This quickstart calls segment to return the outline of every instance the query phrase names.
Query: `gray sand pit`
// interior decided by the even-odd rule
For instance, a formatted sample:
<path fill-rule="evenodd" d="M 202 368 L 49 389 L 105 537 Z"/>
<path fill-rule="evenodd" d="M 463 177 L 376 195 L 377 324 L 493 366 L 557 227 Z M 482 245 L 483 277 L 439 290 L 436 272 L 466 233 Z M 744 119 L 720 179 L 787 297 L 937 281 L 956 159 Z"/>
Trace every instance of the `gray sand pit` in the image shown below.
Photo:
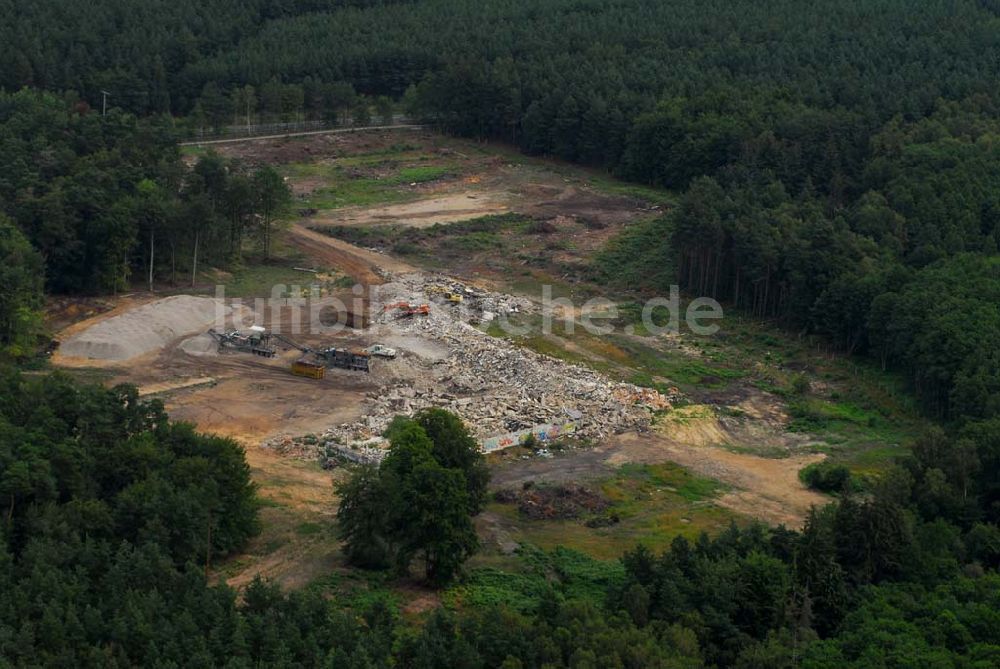
<path fill-rule="evenodd" d="M 60 351 L 61 356 L 111 361 L 122 361 L 137 357 L 161 348 L 180 337 L 203 332 L 214 325 L 217 321 L 228 319 L 232 309 L 213 298 L 189 296 L 172 296 L 137 308 L 103 321 L 72 337 L 62 344 Z"/>

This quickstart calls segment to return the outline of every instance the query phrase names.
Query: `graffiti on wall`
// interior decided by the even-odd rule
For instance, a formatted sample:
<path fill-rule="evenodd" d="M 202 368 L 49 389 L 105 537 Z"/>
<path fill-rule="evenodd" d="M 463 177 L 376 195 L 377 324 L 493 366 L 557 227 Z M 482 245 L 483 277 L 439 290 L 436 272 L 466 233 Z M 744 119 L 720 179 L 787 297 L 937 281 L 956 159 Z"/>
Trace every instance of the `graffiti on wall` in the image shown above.
<path fill-rule="evenodd" d="M 531 428 L 487 438 L 481 442 L 482 452 L 488 453 L 503 449 L 523 443 L 532 435 L 540 442 L 544 442 L 574 433 L 576 429 L 576 424 L 573 420 L 564 422 L 538 425 Z"/>

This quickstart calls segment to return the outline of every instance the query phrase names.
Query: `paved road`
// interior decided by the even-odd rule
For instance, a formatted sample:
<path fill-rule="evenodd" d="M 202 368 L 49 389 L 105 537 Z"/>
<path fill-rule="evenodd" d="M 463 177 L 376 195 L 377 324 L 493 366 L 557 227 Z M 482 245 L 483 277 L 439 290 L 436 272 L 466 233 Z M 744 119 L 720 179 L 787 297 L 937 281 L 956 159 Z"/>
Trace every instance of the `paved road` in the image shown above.
<path fill-rule="evenodd" d="M 422 129 L 426 126 L 415 124 L 399 124 L 397 125 L 387 125 L 337 128 L 320 130 L 293 132 L 280 134 L 252 136 L 234 138 L 180 142 L 179 146 L 200 146 L 275 139 L 320 135 L 391 129 Z"/>

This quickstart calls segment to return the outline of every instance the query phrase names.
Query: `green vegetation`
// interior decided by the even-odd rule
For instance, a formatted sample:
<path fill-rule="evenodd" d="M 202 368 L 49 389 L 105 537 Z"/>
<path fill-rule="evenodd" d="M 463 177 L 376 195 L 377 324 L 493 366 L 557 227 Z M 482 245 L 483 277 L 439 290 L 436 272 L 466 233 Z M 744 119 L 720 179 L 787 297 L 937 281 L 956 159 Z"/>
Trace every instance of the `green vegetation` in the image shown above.
<path fill-rule="evenodd" d="M 397 178 L 398 182 L 405 184 L 414 183 L 423 183 L 437 180 L 449 175 L 452 171 L 450 168 L 442 166 L 418 166 L 414 167 L 403 168 L 399 173 Z"/>
<path fill-rule="evenodd" d="M 304 207 L 324 210 L 398 203 L 414 199 L 420 193 L 408 189 L 409 186 L 439 180 L 453 173 L 454 168 L 444 165 L 414 165 L 400 168 L 402 161 L 427 158 L 413 154 L 411 146 L 403 145 L 381 151 L 339 158 L 333 163 L 319 162 L 293 163 L 280 167 L 284 176 L 300 178 L 321 178 L 324 184 L 297 201 Z"/>
<path fill-rule="evenodd" d="M 594 281 L 620 289 L 647 291 L 657 290 L 675 283 L 676 273 L 675 251 L 665 241 L 670 238 L 672 227 L 670 219 L 658 217 L 646 222 L 636 222 L 617 237 L 592 260 L 591 267 Z"/>
<path fill-rule="evenodd" d="M 125 290 L 136 277 L 151 288 L 157 279 L 167 279 L 175 286 L 182 272 L 195 284 L 200 265 L 239 265 L 246 241 L 256 239 L 265 258 L 269 257 L 275 220 L 291 197 L 286 184 L 270 166 L 248 173 L 208 152 L 188 171 L 181 162 L 171 126 L 161 119 L 140 120 L 117 111 L 103 117 L 85 113 L 71 105 L 72 100 L 25 89 L 15 94 L 0 93 L 0 146 L 7 158 L 0 182 L 0 215 L 9 216 L 45 260 L 46 288 L 59 294 Z"/>
<path fill-rule="evenodd" d="M 623 465 L 610 477 L 588 483 L 589 495 L 603 500 L 603 507 L 593 511 L 582 510 L 567 517 L 539 518 L 525 516 L 518 507 L 507 502 L 494 502 L 487 507 L 490 512 L 504 519 L 512 537 L 523 545 L 534 546 L 547 550 L 571 549 L 600 560 L 614 560 L 641 541 L 657 549 L 667 548 L 676 536 L 685 536 L 693 540 L 703 532 L 717 533 L 737 519 L 736 515 L 715 505 L 713 501 L 725 488 L 718 482 L 695 475 L 671 463 L 653 465 Z M 557 499 L 570 494 L 562 486 L 532 486 L 549 499 Z"/>
<path fill-rule="evenodd" d="M 392 449 L 379 467 L 364 466 L 340 488 L 341 500 L 338 515 L 341 536 L 345 543 L 345 553 L 354 564 L 370 568 L 392 567 L 404 575 L 419 555 L 428 582 L 439 584 L 448 582 L 479 545 L 470 518 L 483 508 L 489 475 L 477 446 L 458 417 L 444 410 L 424 410 L 413 419 L 396 419 L 387 431 Z"/>
<path fill-rule="evenodd" d="M 811 514 L 803 531 L 732 526 L 716 536 L 673 537 L 659 556 L 640 546 L 617 561 L 602 561 L 573 550 L 523 548 L 511 570 L 473 569 L 443 593 L 444 606 L 415 627 L 401 622 L 386 574 L 330 576 L 316 586 L 288 596 L 256 579 L 238 598 L 227 587 L 206 587 L 202 565 L 241 548 L 257 529 L 255 496 L 241 449 L 232 441 L 195 434 L 189 426 L 170 424 L 158 402 L 142 403 L 133 388 L 104 389 L 73 384 L 59 375 L 30 379 L 6 372 L 0 388 L 0 494 L 5 506 L 0 546 L 0 584 L 8 595 L 0 615 L 0 653 L 6 662 L 106 666 L 185 664 L 256 666 L 292 662 L 300 665 L 471 666 L 577 666 L 588 657 L 596 666 L 752 666 L 762 656 L 783 666 L 869 666 L 873 658 L 901 656 L 922 663 L 936 656 L 971 665 L 996 655 L 1000 625 L 993 624 L 1000 590 L 1000 534 L 997 530 L 997 425 L 971 426 L 954 439 L 941 430 L 932 431 L 914 447 L 913 456 L 861 497 L 845 494 L 839 503 Z M 417 548 L 436 579 L 458 567 L 443 551 L 465 547 L 464 540 L 437 544 L 480 507 L 487 477 L 460 423 L 444 411 L 435 411 L 391 425 L 393 451 L 379 476 L 402 522 L 397 557 Z M 717 493 L 717 486 L 673 467 L 626 466 L 602 488 L 623 516 L 646 513 L 638 498 L 666 488 L 677 499 L 695 505 Z M 310 536 L 324 531 L 316 522 L 293 528 Z M 327 587 L 349 593 L 342 600 L 325 597 Z M 364 517 L 344 518 L 345 527 L 362 528 Z M 364 490 L 367 469 L 351 485 Z M 407 504 L 393 497 L 398 484 Z M 381 493 L 370 502 L 386 505 Z"/>
<path fill-rule="evenodd" d="M 17 359 L 26 357 L 32 354 L 41 330 L 40 315 L 44 278 L 43 261 L 24 235 L 0 212 L 0 285 L 3 289 L 0 293 L 0 355 Z"/>
<path fill-rule="evenodd" d="M 123 666 L 170 658 L 179 663 L 192 655 L 171 650 L 183 648 L 204 655 L 206 632 L 232 613 L 232 593 L 205 588 L 202 573 L 213 561 L 242 547 L 258 530 L 254 490 L 241 448 L 231 440 L 196 434 L 189 425 L 169 423 L 159 402 L 141 403 L 133 387 L 108 389 L 76 385 L 60 375 L 29 379 L 5 370 L 0 377 L 0 490 L 4 510 L 0 526 L 0 581 L 6 604 L 0 614 L 0 657 L 13 664 L 61 664 Z M 134 640 L 126 645 L 114 641 L 126 637 Z"/>
<path fill-rule="evenodd" d="M 800 479 L 809 487 L 819 491 L 831 494 L 837 494 L 847 491 L 852 483 L 851 472 L 846 466 L 825 462 L 819 462 L 807 466 L 799 472 Z"/>
<path fill-rule="evenodd" d="M 528 614 L 538 609 L 546 600 L 554 597 L 585 602 L 593 606 L 602 606 L 609 587 L 620 587 L 625 576 L 620 562 L 597 560 L 584 553 L 562 547 L 547 551 L 529 545 L 519 551 L 513 571 L 502 571 L 492 568 L 479 568 L 471 570 L 462 580 L 445 591 L 444 598 L 449 605 L 467 610 L 501 606 L 519 613 Z"/>
<path fill-rule="evenodd" d="M 611 336 L 610 341 L 626 354 L 638 371 L 635 378 L 646 382 L 639 385 L 653 385 L 652 377 L 663 377 L 671 383 L 684 387 L 698 386 L 709 387 L 739 378 L 745 375 L 743 371 L 696 358 L 682 353 L 668 353 L 640 342 L 634 339 L 620 336 Z"/>
<path fill-rule="evenodd" d="M 227 297 L 269 297 L 274 286 L 283 285 L 290 287 L 297 285 L 304 289 L 317 282 L 314 274 L 293 270 L 291 259 L 282 262 L 273 257 L 271 263 L 257 262 L 249 262 L 229 273 L 212 276 L 218 283 L 224 284 Z"/>
<path fill-rule="evenodd" d="M 669 206 L 675 203 L 675 195 L 671 192 L 659 187 L 627 182 L 603 176 L 593 176 L 586 182 L 597 190 L 609 194 L 632 198 L 643 203 L 650 203 L 660 206 Z"/>

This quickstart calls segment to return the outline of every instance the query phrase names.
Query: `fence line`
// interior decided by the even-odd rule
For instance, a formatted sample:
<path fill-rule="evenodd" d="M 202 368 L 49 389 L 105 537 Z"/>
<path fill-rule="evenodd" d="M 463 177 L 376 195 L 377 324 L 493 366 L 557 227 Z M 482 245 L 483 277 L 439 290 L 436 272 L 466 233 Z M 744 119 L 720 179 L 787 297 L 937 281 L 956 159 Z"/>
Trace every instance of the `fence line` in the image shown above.
<path fill-rule="evenodd" d="M 212 129 L 204 128 L 196 130 L 193 135 L 183 139 L 181 143 L 191 144 L 195 143 L 231 139 L 249 138 L 261 136 L 297 133 L 319 132 L 343 129 L 360 129 L 380 125 L 375 123 L 361 124 L 354 123 L 350 118 L 342 121 L 308 120 L 288 122 L 242 124 L 226 126 L 220 129 Z M 404 126 L 409 125 L 413 122 L 406 116 L 401 114 L 394 114 L 391 122 L 378 127 Z"/>

